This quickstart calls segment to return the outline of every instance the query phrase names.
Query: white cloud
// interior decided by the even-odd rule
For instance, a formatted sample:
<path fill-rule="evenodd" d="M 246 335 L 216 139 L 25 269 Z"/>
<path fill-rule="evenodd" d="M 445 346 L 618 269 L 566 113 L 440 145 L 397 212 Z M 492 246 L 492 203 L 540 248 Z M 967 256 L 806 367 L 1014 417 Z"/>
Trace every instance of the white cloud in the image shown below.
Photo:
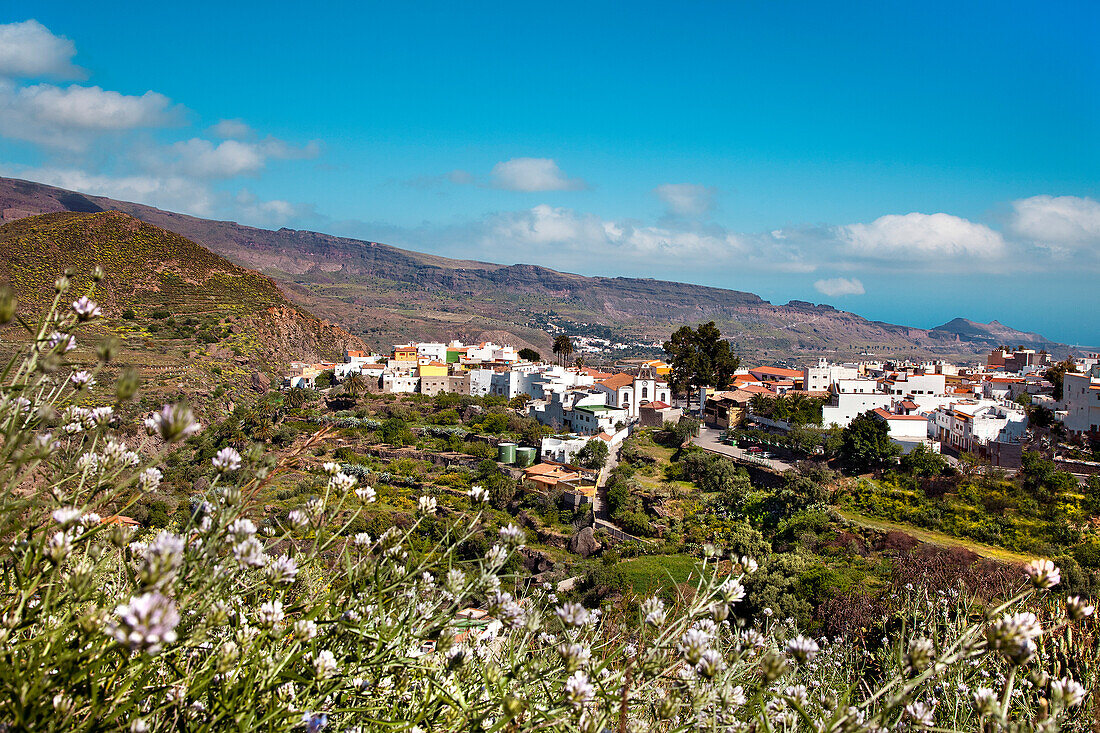
<path fill-rule="evenodd" d="M 581 179 L 568 179 L 553 159 L 541 158 L 514 158 L 496 164 L 493 168 L 491 174 L 494 186 L 505 190 L 527 192 L 540 192 L 584 189 L 588 185 Z"/>
<path fill-rule="evenodd" d="M 525 211 L 497 214 L 483 224 L 482 244 L 514 258 L 516 252 L 544 247 L 548 251 L 560 248 L 597 256 L 626 254 L 650 257 L 698 258 L 702 260 L 724 259 L 744 251 L 744 246 L 738 237 L 719 229 L 709 230 L 678 229 L 642 225 L 636 222 L 605 220 L 593 214 L 578 213 L 570 209 L 542 204 Z"/>
<path fill-rule="evenodd" d="M 77 51 L 71 40 L 54 34 L 36 20 L 0 25 L 0 76 L 15 78 L 34 78 L 46 76 L 64 78 L 83 77 L 83 71 L 72 64 L 71 60 Z"/>
<path fill-rule="evenodd" d="M 686 216 L 699 216 L 712 210 L 714 206 L 715 189 L 698 184 L 683 183 L 679 184 L 663 184 L 655 188 L 654 193 L 667 205 L 670 214 Z"/>
<path fill-rule="evenodd" d="M 941 260 L 950 259 L 991 260 L 1000 258 L 1006 250 L 1006 243 L 1002 235 L 986 226 L 958 217 L 942 213 L 930 214 L 911 213 L 904 215 L 885 215 L 868 224 L 854 224 L 838 228 L 837 234 L 850 254 L 871 259 L 901 262 L 918 262 L 934 268 Z"/>
<path fill-rule="evenodd" d="M 83 150 L 99 134 L 165 126 L 173 123 L 178 113 L 166 96 L 150 91 L 140 96 L 126 95 L 94 86 L 88 87 L 73 85 L 63 88 L 48 83 L 19 87 L 0 79 L 0 129 L 6 137 L 72 150 Z"/>
<path fill-rule="evenodd" d="M 221 139 L 247 139 L 253 137 L 253 131 L 251 127 L 240 118 L 234 118 L 221 120 L 210 128 L 210 133 Z"/>
<path fill-rule="evenodd" d="M 301 212 L 298 207 L 284 200 L 260 200 L 247 189 L 241 189 L 235 197 L 236 207 L 242 222 L 255 226 L 273 228 L 282 227 L 299 216 Z"/>
<path fill-rule="evenodd" d="M 167 171 L 200 179 L 226 179 L 244 175 L 256 175 L 265 168 L 269 160 L 303 159 L 315 157 L 320 153 L 320 144 L 314 140 L 299 148 L 272 137 L 258 142 L 247 142 L 236 140 L 224 140 L 218 143 L 200 138 L 193 138 L 164 147 L 155 147 L 142 152 L 136 156 L 143 167 L 150 172 L 162 173 Z"/>
<path fill-rule="evenodd" d="M 839 278 L 834 278 L 817 280 L 814 284 L 815 289 L 826 296 L 835 297 L 855 295 L 863 295 L 865 292 L 864 286 L 860 280 L 855 278 Z"/>
<path fill-rule="evenodd" d="M 1092 199 L 1070 196 L 1058 196 L 1040 195 L 1012 202 L 1013 212 L 1009 224 L 1014 233 L 1057 255 L 1066 255 L 1078 250 L 1095 252 L 1100 245 L 1100 203 Z"/>

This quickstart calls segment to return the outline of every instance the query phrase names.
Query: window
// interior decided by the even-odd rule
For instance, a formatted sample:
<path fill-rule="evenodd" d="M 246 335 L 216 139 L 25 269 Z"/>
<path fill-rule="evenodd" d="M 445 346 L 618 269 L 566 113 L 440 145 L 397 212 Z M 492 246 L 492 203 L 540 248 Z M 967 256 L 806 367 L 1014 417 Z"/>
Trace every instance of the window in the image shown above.
<path fill-rule="evenodd" d="M 648 387 L 644 385 L 641 389 L 641 399 L 644 400 L 648 398 Z"/>

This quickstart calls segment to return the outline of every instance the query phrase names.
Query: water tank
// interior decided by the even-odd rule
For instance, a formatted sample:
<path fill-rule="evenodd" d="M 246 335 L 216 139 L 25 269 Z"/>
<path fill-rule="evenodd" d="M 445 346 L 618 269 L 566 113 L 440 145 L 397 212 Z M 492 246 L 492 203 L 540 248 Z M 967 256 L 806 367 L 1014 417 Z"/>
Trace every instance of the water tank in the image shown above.
<path fill-rule="evenodd" d="M 510 465 L 516 463 L 517 447 L 515 443 L 507 442 L 498 443 L 498 460 L 502 463 L 508 464 Z"/>
<path fill-rule="evenodd" d="M 536 449 L 532 447 L 519 447 L 515 449 L 515 457 L 516 465 L 522 468 L 530 467 L 534 464 L 537 453 Z"/>

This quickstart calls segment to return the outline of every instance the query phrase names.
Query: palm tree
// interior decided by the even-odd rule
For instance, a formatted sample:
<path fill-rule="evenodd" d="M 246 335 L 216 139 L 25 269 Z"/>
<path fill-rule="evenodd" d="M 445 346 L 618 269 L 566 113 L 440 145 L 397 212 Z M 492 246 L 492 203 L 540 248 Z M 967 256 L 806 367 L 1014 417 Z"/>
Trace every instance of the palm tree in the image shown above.
<path fill-rule="evenodd" d="M 558 357 L 559 365 L 563 365 L 565 361 L 573 352 L 573 346 L 570 337 L 565 334 L 560 334 L 555 339 L 552 350 Z"/>
<path fill-rule="evenodd" d="M 345 392 L 351 396 L 358 397 L 367 391 L 368 386 L 367 381 L 360 371 L 353 373 L 345 380 L 344 387 Z"/>
<path fill-rule="evenodd" d="M 750 400 L 750 410 L 755 415 L 766 417 L 770 415 L 774 408 L 773 402 L 771 398 L 761 393 L 755 393 Z"/>

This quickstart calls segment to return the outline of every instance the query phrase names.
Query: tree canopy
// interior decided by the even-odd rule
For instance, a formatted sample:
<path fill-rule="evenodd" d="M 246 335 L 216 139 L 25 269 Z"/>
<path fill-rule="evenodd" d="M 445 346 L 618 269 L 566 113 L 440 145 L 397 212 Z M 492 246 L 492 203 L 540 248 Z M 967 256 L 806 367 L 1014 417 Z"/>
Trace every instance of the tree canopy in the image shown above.
<path fill-rule="evenodd" d="M 537 362 L 541 361 L 541 357 L 539 353 L 533 349 L 525 347 L 519 350 L 518 355 L 520 359 L 532 362 Z"/>
<path fill-rule="evenodd" d="M 570 337 L 565 334 L 559 334 L 554 341 L 552 349 L 553 353 L 559 357 L 559 363 L 563 364 L 572 354 L 574 350 Z"/>
<path fill-rule="evenodd" d="M 703 386 L 712 386 L 718 389 L 724 389 L 728 387 L 733 376 L 740 365 L 740 359 L 735 354 L 729 341 L 723 338 L 715 323 L 711 321 L 694 328 L 683 326 L 673 333 L 670 340 L 664 343 L 663 348 L 670 357 L 671 372 L 669 378 L 670 385 L 676 391 L 687 391 Z"/>
<path fill-rule="evenodd" d="M 900 447 L 889 438 L 889 426 L 869 410 L 857 416 L 842 433 L 839 457 L 847 469 L 857 472 L 867 471 L 879 466 L 900 453 Z"/>

